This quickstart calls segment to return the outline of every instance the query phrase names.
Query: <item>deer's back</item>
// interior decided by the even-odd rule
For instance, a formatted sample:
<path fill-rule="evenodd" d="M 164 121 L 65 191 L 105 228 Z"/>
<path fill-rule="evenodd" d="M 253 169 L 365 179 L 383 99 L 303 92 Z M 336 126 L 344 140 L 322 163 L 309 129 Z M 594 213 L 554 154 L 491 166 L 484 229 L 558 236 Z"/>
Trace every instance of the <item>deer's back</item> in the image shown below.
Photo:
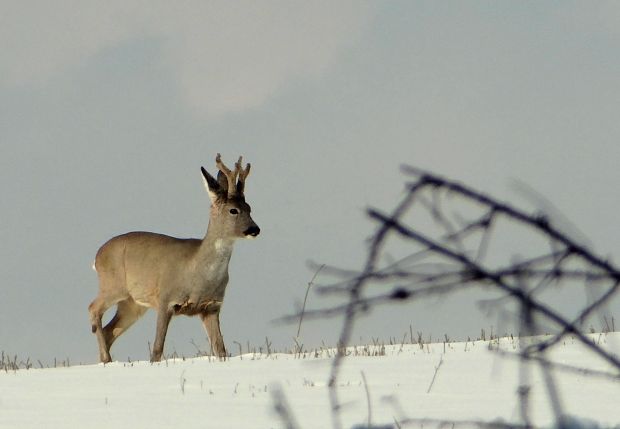
<path fill-rule="evenodd" d="M 156 233 L 138 231 L 140 232 L 131 232 L 114 237 L 108 241 L 98 250 L 95 262 L 95 267 L 98 272 L 121 264 L 132 265 L 136 263 L 145 264 L 158 264 L 164 260 L 172 261 L 177 260 L 181 261 L 189 259 L 199 248 L 201 240 L 197 239 L 182 239 Z"/>
<path fill-rule="evenodd" d="M 111 239 L 102 246 L 97 253 L 95 261 L 95 268 L 101 280 L 101 287 L 106 287 L 106 283 L 115 288 L 122 289 L 138 301 L 151 304 L 159 297 L 159 284 L 174 281 L 174 277 L 184 272 L 183 268 L 188 264 L 200 246 L 201 240 L 195 239 L 181 239 L 161 234 L 146 232 L 130 232 Z"/>

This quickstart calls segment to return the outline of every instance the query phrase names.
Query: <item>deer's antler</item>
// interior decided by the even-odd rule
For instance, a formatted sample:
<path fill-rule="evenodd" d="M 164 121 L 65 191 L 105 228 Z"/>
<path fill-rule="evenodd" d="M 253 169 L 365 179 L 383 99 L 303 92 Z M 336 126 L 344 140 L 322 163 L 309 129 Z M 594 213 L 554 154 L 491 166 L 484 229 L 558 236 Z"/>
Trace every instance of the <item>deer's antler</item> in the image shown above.
<path fill-rule="evenodd" d="M 239 157 L 239 159 L 237 163 L 236 162 L 236 167 L 239 171 L 239 178 L 237 186 L 237 190 L 239 194 L 243 195 L 244 191 L 245 183 L 246 179 L 249 174 L 251 166 L 251 164 L 247 162 L 245 169 L 242 169 L 242 157 Z"/>
<path fill-rule="evenodd" d="M 216 157 L 216 165 L 221 173 L 227 178 L 227 186 L 228 198 L 232 198 L 238 194 L 243 195 L 243 193 L 245 182 L 250 170 L 250 164 L 248 163 L 245 169 L 242 169 L 242 159 L 241 155 L 235 165 L 234 170 L 230 170 L 221 160 L 221 155 L 218 153 Z M 237 176 L 239 179 L 239 183 L 237 183 Z"/>

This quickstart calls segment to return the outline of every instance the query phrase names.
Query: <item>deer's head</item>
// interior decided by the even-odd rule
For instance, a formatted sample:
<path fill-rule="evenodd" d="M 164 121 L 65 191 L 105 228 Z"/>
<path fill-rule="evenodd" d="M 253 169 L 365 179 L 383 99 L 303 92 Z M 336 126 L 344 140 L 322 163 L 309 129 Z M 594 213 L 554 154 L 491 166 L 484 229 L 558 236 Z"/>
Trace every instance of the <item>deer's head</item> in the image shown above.
<path fill-rule="evenodd" d="M 233 170 L 228 169 L 221 160 L 219 152 L 216 157 L 216 165 L 218 169 L 217 179 L 210 175 L 205 168 L 201 167 L 206 186 L 212 203 L 211 212 L 210 227 L 215 227 L 223 238 L 255 238 L 260 233 L 260 229 L 250 216 L 251 207 L 246 203 L 244 193 L 246 179 L 250 171 L 250 163 L 246 164 L 245 168 L 242 168 L 242 157 L 237 161 Z"/>

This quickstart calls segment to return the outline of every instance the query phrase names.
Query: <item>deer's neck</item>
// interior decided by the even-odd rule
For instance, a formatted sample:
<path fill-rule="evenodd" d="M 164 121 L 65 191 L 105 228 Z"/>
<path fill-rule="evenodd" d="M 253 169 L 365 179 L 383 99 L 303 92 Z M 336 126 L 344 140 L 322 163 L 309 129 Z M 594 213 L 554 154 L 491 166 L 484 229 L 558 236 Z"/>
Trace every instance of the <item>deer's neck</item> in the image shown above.
<path fill-rule="evenodd" d="M 204 268 L 212 272 L 214 271 L 227 272 L 228 266 L 232 253 L 234 243 L 234 239 L 230 238 L 225 238 L 220 234 L 218 230 L 210 225 L 198 251 L 198 263 Z"/>

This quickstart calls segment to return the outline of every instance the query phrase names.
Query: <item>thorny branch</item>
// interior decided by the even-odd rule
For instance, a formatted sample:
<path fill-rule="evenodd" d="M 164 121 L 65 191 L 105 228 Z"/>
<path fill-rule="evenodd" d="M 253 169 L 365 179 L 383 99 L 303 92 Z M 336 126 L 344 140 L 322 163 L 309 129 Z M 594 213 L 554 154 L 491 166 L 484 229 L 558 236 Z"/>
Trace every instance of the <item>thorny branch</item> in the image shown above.
<path fill-rule="evenodd" d="M 402 171 L 415 180 L 408 184 L 404 197 L 391 213 L 385 214 L 375 209 L 368 209 L 368 216 L 378 224 L 370 240 L 366 262 L 360 273 L 327 268 L 323 271 L 349 278 L 328 286 L 316 287 L 319 293 L 344 294 L 349 298 L 344 305 L 304 312 L 306 318 L 344 315 L 337 352 L 333 361 L 329 381 L 329 389 L 334 428 L 340 428 L 337 380 L 356 319 L 374 305 L 410 301 L 433 295 L 446 294 L 465 287 L 480 286 L 497 290 L 505 296 L 503 302 L 515 303 L 520 309 L 522 334 L 535 335 L 543 322 L 556 327 L 557 332 L 548 337 L 522 349 L 518 355 L 524 361 L 536 362 L 543 371 L 550 403 L 559 425 L 562 414 L 561 400 L 550 369 L 555 366 L 544 354 L 570 333 L 592 352 L 607 361 L 614 370 L 607 375 L 615 379 L 620 378 L 620 359 L 602 348 L 584 334 L 582 327 L 588 318 L 601 309 L 620 290 L 620 270 L 608 260 L 598 255 L 556 227 L 548 217 L 539 213 L 528 213 L 462 184 L 407 165 Z M 579 311 L 576 317 L 569 320 L 551 305 L 543 301 L 541 292 L 551 285 L 574 285 L 579 280 L 586 288 L 595 284 L 606 286 L 605 292 Z M 513 254 L 508 262 L 491 261 L 488 251 L 506 226 L 519 228 L 531 237 L 549 245 L 545 251 L 534 247 L 531 254 L 516 261 Z M 413 248 L 409 256 L 382 265 L 389 240 L 405 240 Z M 524 428 L 531 427 L 528 415 L 527 376 L 524 372 L 522 403 L 522 423 Z M 461 426 L 496 427 L 495 423 L 473 422 L 447 422 Z M 434 230 L 416 220 L 425 215 L 434 222 Z M 373 285 L 383 286 L 382 292 L 367 296 L 368 288 Z M 402 424 L 419 423 L 425 420 L 402 420 Z M 293 315 L 288 320 L 299 320 L 299 315 Z M 415 212 L 415 222 L 411 220 L 410 212 Z M 468 210 L 466 217 L 461 211 L 465 206 Z M 471 216 L 472 206 L 478 213 Z"/>

